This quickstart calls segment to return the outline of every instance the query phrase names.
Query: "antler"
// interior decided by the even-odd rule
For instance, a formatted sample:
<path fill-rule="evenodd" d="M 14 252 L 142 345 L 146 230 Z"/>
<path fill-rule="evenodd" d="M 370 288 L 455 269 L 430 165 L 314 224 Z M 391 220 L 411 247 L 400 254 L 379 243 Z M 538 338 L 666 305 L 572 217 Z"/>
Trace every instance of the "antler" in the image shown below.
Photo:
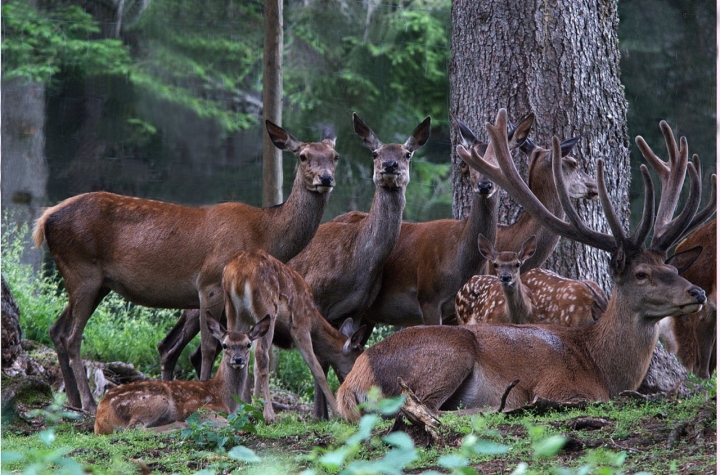
<path fill-rule="evenodd" d="M 658 174 L 662 185 L 660 202 L 656 216 L 656 221 L 650 245 L 651 249 L 666 251 L 684 235 L 689 227 L 697 222 L 696 218 L 701 196 L 701 188 L 699 178 L 699 159 L 693 156 L 693 163 L 688 163 L 688 146 L 685 137 L 680 138 L 679 150 L 670 126 L 664 121 L 660 121 L 660 127 L 664 135 L 668 154 L 667 163 L 657 157 L 641 136 L 637 136 L 635 140 L 644 157 Z M 682 211 L 674 220 L 673 217 L 687 171 L 690 175 L 691 182 L 689 195 Z M 707 205 L 703 212 L 708 212 Z M 715 194 L 713 186 L 712 197 Z"/>
<path fill-rule="evenodd" d="M 617 242 L 613 237 L 590 229 L 582 222 L 570 203 L 570 199 L 561 176 L 557 186 L 562 205 L 572 224 L 558 218 L 544 207 L 531 191 L 519 175 L 511 158 L 505 131 L 507 122 L 507 114 L 505 109 L 499 109 L 495 125 L 487 124 L 486 125 L 499 167 L 490 164 L 472 150 L 468 153 L 462 146 L 457 147 L 458 152 L 468 164 L 474 167 L 493 181 L 502 187 L 531 215 L 552 231 L 564 237 L 578 241 L 609 252 L 614 252 L 617 248 Z M 561 169 L 561 160 L 560 143 L 558 139 L 553 138 L 553 168 Z M 605 188 L 603 183 L 601 190 Z"/>

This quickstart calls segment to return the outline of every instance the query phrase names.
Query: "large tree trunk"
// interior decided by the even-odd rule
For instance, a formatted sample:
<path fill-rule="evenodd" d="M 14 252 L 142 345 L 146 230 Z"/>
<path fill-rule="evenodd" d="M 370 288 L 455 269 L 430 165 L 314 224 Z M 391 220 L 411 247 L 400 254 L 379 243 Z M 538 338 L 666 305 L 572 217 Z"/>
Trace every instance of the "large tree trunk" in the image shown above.
<path fill-rule="evenodd" d="M 455 0 L 452 6 L 452 54 L 450 66 L 450 109 L 483 137 L 487 137 L 483 124 L 492 118 L 500 107 L 507 108 L 510 120 L 515 121 L 530 110 L 535 111 L 536 121 L 531 137 L 539 145 L 549 148 L 553 134 L 564 140 L 580 134 L 582 139 L 572 152 L 585 171 L 595 176 L 595 160 L 602 158 L 606 165 L 606 179 L 611 197 L 624 224 L 628 219 L 629 157 L 626 118 L 627 106 L 620 81 L 617 29 L 618 21 L 616 0 L 560 0 L 549 3 L 538 0 L 512 0 L 505 2 L 477 2 L 473 0 Z M 563 239 L 545 266 L 565 276 L 591 278 L 608 291 L 611 286 L 606 270 L 607 255 L 603 252 Z M 454 176 L 453 212 L 457 218 L 465 215 L 469 209 L 469 187 L 461 183 L 455 146 L 459 141 L 459 133 L 452 129 Z M 577 205 L 581 215 L 592 228 L 607 232 L 604 215 L 598 202 L 584 202 Z M 517 218 L 520 209 L 503 194 L 501 198 L 500 222 L 511 223 Z M 528 158 L 518 153 L 515 158 L 519 171 L 526 174 Z"/>

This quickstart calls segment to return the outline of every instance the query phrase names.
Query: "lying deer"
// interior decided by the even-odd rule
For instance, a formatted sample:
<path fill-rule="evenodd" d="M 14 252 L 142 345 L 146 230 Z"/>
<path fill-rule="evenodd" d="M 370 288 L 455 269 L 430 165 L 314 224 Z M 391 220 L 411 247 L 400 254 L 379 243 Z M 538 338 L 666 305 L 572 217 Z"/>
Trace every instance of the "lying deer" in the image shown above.
<path fill-rule="evenodd" d="M 375 195 L 366 219 L 354 222 L 340 222 L 335 220 L 322 224 L 312 240 L 305 249 L 286 264 L 299 273 L 311 287 L 316 307 L 329 322 L 341 322 L 347 317 L 361 313 L 371 304 L 379 291 L 383 264 L 396 243 L 400 232 L 405 201 L 405 191 L 410 179 L 410 165 L 414 153 L 426 143 L 429 137 L 431 120 L 429 116 L 418 125 L 404 143 L 385 144 L 379 140 L 374 131 L 353 113 L 353 128 L 362 139 L 362 144 L 372 152 Z M 185 312 L 175 327 L 158 346 L 160 353 L 164 379 L 171 379 L 175 364 L 183 349 L 197 332 L 197 312 Z M 315 418 L 327 418 L 327 405 L 320 388 L 315 387 Z M 193 353 L 191 358 L 196 365 L 197 353 Z"/>
<path fill-rule="evenodd" d="M 675 354 L 683 365 L 697 376 L 704 379 L 709 379 L 716 367 L 716 332 L 717 328 L 716 291 L 716 266 L 717 262 L 716 249 L 716 220 L 714 219 L 696 230 L 676 246 L 676 253 L 697 246 L 702 246 L 702 252 L 697 260 L 681 275 L 688 280 L 704 289 L 708 295 L 708 301 L 704 308 L 695 314 L 661 321 L 661 336 L 669 351 Z"/>
<path fill-rule="evenodd" d="M 142 381 L 118 386 L 107 392 L 98 405 L 94 427 L 95 435 L 109 434 L 118 429 L 136 427 L 150 428 L 185 420 L 192 414 L 202 408 L 211 411 L 231 413 L 237 409 L 238 404 L 233 396 L 240 396 L 247 373 L 246 366 L 249 360 L 251 341 L 264 336 L 271 326 L 270 315 L 263 318 L 249 332 L 235 331 L 229 332 L 208 313 L 206 320 L 212 336 L 219 341 L 223 350 L 221 362 L 215 377 L 207 381 Z"/>
<path fill-rule="evenodd" d="M 671 132 L 665 136 L 671 158 L 666 163 L 655 156 L 640 136 L 636 140 L 644 156 L 661 177 L 662 191 L 658 212 L 654 213 L 654 189 L 648 170 L 643 164 L 641 170 L 645 188 L 644 210 L 640 224 L 632 236 L 625 232 L 610 202 L 605 185 L 602 160 L 597 161 L 600 199 L 612 234 L 601 233 L 586 227 L 572 206 L 560 168 L 560 141 L 553 137 L 553 169 L 561 202 L 570 222 L 562 221 L 544 207 L 530 191 L 515 170 L 507 144 L 505 111 L 501 109 L 496 126 L 486 125 L 496 152 L 499 168 L 488 163 L 471 151 L 468 163 L 500 185 L 529 213 L 558 234 L 608 252 L 612 255 L 609 266 L 614 286 L 606 311 L 596 324 L 572 328 L 549 325 L 476 324 L 462 327 L 432 326 L 403 329 L 368 349 L 358 360 L 338 391 L 339 412 L 349 421 L 359 418 L 357 404 L 364 401 L 371 386 L 379 386 L 384 396 L 401 394 L 397 380 L 400 376 L 430 410 L 505 406 L 509 409 L 520 407 L 539 398 L 557 401 L 608 400 L 624 390 L 637 388 L 646 373 L 658 336 L 657 322 L 664 317 L 686 315 L 699 310 L 706 300 L 704 291 L 678 275 L 696 259 L 700 251 L 696 248 L 676 254 L 666 263 L 666 253 L 686 231 L 709 217 L 708 207 L 715 207 L 714 190 L 709 206 L 698 212 L 701 194 L 700 180 L 694 165 L 688 164 L 686 141 L 682 140 L 682 150 L 678 150 Z M 690 176 L 689 194 L 683 210 L 672 219 L 687 170 Z M 654 232 L 648 248 L 644 243 L 652 228 Z M 663 132 L 670 128 L 662 121 Z"/>
<path fill-rule="evenodd" d="M 579 281 L 562 277 L 548 270 L 536 268 L 521 275 L 520 271 L 524 262 L 535 254 L 536 242 L 534 236 L 527 240 L 518 252 L 504 251 L 498 252 L 484 236 L 480 235 L 478 241 L 480 251 L 487 259 L 496 275 L 475 275 L 461 288 L 456 297 L 456 309 L 458 324 L 464 325 L 476 323 L 550 323 L 568 326 L 579 326 L 591 323 L 598 319 L 607 306 L 607 298 L 597 284 L 591 281 Z"/>
<path fill-rule="evenodd" d="M 299 274 L 262 250 L 237 253 L 227 264 L 223 273 L 223 287 L 226 303 L 225 310 L 229 329 L 253 325 L 263 315 L 270 315 L 272 321 L 269 331 L 256 343 L 254 374 L 254 396 L 263 398 L 265 402 L 263 412 L 266 422 L 274 421 L 275 416 L 269 391 L 269 351 L 272 343 L 284 348 L 296 347 L 309 367 L 317 387 L 321 388 L 332 411 L 337 414 L 337 405 L 326 379 L 323 366 L 332 366 L 340 380 L 347 375 L 356 359 L 363 351 L 361 342 L 366 328 L 362 327 L 353 333 L 352 319 L 347 319 L 339 332 L 327 322 L 315 307 L 311 289 Z M 242 397 L 244 401 L 250 402 L 249 386 L 246 382 Z"/>
<path fill-rule="evenodd" d="M 300 142 L 283 129 L 266 120 L 266 129 L 278 149 L 293 152 L 298 157 L 298 167 L 291 193 L 283 205 L 260 209 L 236 201 L 198 208 L 101 192 L 87 193 L 70 198 L 46 210 L 36 223 L 33 238 L 38 247 L 45 240 L 63 278 L 68 294 L 68 303 L 49 331 L 56 349 L 70 405 L 94 413 L 96 406 L 89 387 L 80 353 L 83 330 L 96 307 L 110 291 L 114 291 L 133 303 L 158 308 L 200 308 L 202 356 L 201 381 L 209 378 L 216 345 L 204 321 L 207 310 L 219 315 L 224 305 L 221 285 L 222 269 L 232 255 L 242 250 L 260 248 L 283 261 L 289 260 L 309 243 L 319 226 L 329 195 L 335 183 L 334 175 L 337 158 L 334 131 L 325 130 L 322 142 L 311 143 Z"/>

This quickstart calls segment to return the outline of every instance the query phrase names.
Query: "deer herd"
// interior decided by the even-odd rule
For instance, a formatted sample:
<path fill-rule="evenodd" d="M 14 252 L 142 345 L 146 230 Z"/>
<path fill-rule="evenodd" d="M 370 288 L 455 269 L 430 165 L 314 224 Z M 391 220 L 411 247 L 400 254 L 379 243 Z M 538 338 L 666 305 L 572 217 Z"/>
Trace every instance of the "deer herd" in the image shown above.
<path fill-rule="evenodd" d="M 183 420 L 200 408 L 229 413 L 251 398 L 248 364 L 252 341 L 256 341 L 252 395 L 263 399 L 265 421 L 275 420 L 268 380 L 270 347 L 297 348 L 312 373 L 315 385 L 314 416 L 327 419 L 330 411 L 352 421 L 360 417 L 362 404 L 374 385 L 387 397 L 401 394 L 400 377 L 431 411 L 477 408 L 517 408 L 542 398 L 563 402 L 607 400 L 641 384 L 659 336 L 687 368 L 706 379 L 715 368 L 716 289 L 715 277 L 715 174 L 712 178 L 709 202 L 701 208 L 700 162 L 696 155 L 689 160 L 685 137 L 677 143 L 668 123 L 660 122 L 669 160 L 660 160 L 640 136 L 635 141 L 662 185 L 656 212 L 654 186 L 647 166 L 641 165 L 645 204 L 637 229 L 627 233 L 608 196 L 602 162 L 598 159 L 596 180 L 584 173 L 571 153 L 577 137 L 542 148 L 528 138 L 535 117 L 530 114 L 513 126 L 501 108 L 493 124 L 485 124 L 490 142 L 482 143 L 464 123 L 452 116 L 463 140 L 456 150 L 462 162 L 459 171 L 474 190 L 467 218 L 411 223 L 402 221 L 411 159 L 430 137 L 430 117 L 421 122 L 403 143 L 386 144 L 354 113 L 352 126 L 372 155 L 375 192 L 369 213 L 348 212 L 321 225 L 321 218 L 336 180 L 335 132 L 326 128 L 319 142 L 302 142 L 282 128 L 266 120 L 267 132 L 277 148 L 293 153 L 298 159 L 293 188 L 284 204 L 266 209 L 233 202 L 198 208 L 98 192 L 72 197 L 46 210 L 36 223 L 33 238 L 38 247 L 45 241 L 67 288 L 68 303 L 50 329 L 70 405 L 96 414 L 95 434 L 105 434 L 129 426 L 152 427 Z M 185 309 L 173 330 L 159 344 L 162 379 L 115 386 L 95 405 L 80 353 L 83 331 L 94 310 L 111 290 L 140 306 Z M 567 279 L 541 267 L 563 237 L 608 252 L 612 290 L 608 296 L 594 281 Z M 200 381 L 171 381 L 179 354 L 198 332 L 201 344 L 193 359 Z M 581 219 L 572 201 L 599 198 L 611 234 L 590 229 Z M 525 210 L 513 225 L 498 224 L 498 185 Z M 406 327 L 364 350 L 364 346 L 377 323 Z M 527 183 L 519 176 L 510 153 L 517 148 L 529 157 Z M 336 399 L 325 377 L 332 366 L 341 383 Z M 688 191 L 684 205 L 675 213 L 684 183 Z M 214 358 L 223 354 L 216 376 L 210 379 Z"/>

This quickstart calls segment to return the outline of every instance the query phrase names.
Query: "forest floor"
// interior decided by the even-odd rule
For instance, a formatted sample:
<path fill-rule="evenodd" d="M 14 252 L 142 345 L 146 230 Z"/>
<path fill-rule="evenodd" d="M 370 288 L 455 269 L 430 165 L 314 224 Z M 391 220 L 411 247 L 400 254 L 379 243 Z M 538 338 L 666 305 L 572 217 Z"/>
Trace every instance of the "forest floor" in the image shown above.
<path fill-rule="evenodd" d="M 463 441 L 470 433 L 510 448 L 503 455 L 469 457 L 469 465 L 479 474 L 582 473 L 582 467 L 592 467 L 587 473 L 672 473 L 684 475 L 717 473 L 717 406 L 715 393 L 708 395 L 707 384 L 689 397 L 667 394 L 647 398 L 624 396 L 607 403 L 578 407 L 530 411 L 517 414 L 447 414 L 440 418 L 442 424 L 434 441 L 421 429 L 406 424 L 405 430 L 412 438 L 418 450 L 419 458 L 404 469 L 404 473 L 419 473 L 429 470 L 451 473 L 447 466 L 439 462 L 444 455 L 461 453 Z M 181 439 L 178 432 L 157 434 L 146 431 L 130 431 L 110 436 L 96 437 L 92 435 L 93 419 L 87 415 L 57 426 L 57 441 L 68 448 L 68 455 L 95 473 L 122 473 L 120 458 L 147 469 L 135 468 L 136 473 L 190 473 L 214 466 L 217 473 L 233 473 L 232 464 L 217 463 L 221 456 L 192 448 L 192 439 Z M 311 405 L 291 394 L 279 390 L 274 394 L 275 400 L 291 408 L 278 414 L 278 421 L 272 425 L 258 424 L 257 433 L 242 433 L 242 446 L 253 450 L 262 461 L 253 467 L 244 466 L 241 473 L 298 473 L 304 469 L 319 466 L 307 454 L 336 450 L 358 428 L 339 421 L 320 422 L 312 420 Z M 28 411 L 48 403 L 36 398 L 29 401 L 18 400 L 17 415 L 13 421 L 4 420 L 2 431 L 3 451 L 33 446 L 32 438 L 49 425 L 44 417 L 28 417 Z M 366 460 L 378 459 L 389 450 L 379 439 L 388 432 L 392 421 L 383 421 L 373 428 L 373 438 L 365 441 L 353 457 Z M 566 440 L 558 454 L 547 460 L 537 457 L 539 435 L 562 435 Z M 50 357 L 41 360 L 49 374 L 58 374 Z M 22 467 L 11 465 L 9 473 L 22 473 Z M 522 464 L 529 464 L 523 472 Z M 569 467 L 561 471 L 556 467 Z"/>

